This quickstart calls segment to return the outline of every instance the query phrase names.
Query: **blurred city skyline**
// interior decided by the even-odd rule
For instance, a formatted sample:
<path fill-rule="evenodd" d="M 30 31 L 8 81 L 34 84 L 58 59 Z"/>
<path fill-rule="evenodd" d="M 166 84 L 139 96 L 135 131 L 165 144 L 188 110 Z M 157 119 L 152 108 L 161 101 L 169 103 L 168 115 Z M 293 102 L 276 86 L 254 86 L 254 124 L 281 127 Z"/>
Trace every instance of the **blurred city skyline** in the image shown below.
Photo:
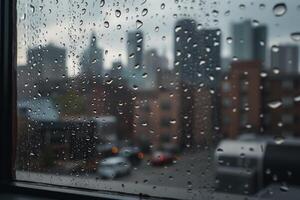
<path fill-rule="evenodd" d="M 273 10 L 273 4 L 263 1 L 258 3 L 242 1 L 233 5 L 227 2 L 217 1 L 214 3 L 200 2 L 198 7 L 193 6 L 186 2 L 161 5 L 165 2 L 151 4 L 150 2 L 144 1 L 134 3 L 141 5 L 139 9 L 133 9 L 133 3 L 128 2 L 116 6 L 114 2 L 107 2 L 101 7 L 100 2 L 94 1 L 78 8 L 73 5 L 66 4 L 62 1 L 56 2 L 47 2 L 43 5 L 32 3 L 19 3 L 18 7 L 23 8 L 24 12 L 19 13 L 19 18 L 18 28 L 24 31 L 24 34 L 18 36 L 18 41 L 23 41 L 18 43 L 18 65 L 26 64 L 26 51 L 30 48 L 37 46 L 36 42 L 42 45 L 53 43 L 58 46 L 67 48 L 67 66 L 69 75 L 76 75 L 79 71 L 79 60 L 84 50 L 88 47 L 92 31 L 96 33 L 98 40 L 97 46 L 104 50 L 104 69 L 110 69 L 113 62 L 120 61 L 127 66 L 127 52 L 126 50 L 127 32 L 136 30 L 141 24 L 137 24 L 137 19 L 144 23 L 139 30 L 144 32 L 144 50 L 157 49 L 159 54 L 167 57 L 169 61 L 169 67 L 173 68 L 174 55 L 173 50 L 174 49 L 173 42 L 174 39 L 173 32 L 176 21 L 184 18 L 188 18 L 196 20 L 199 28 L 204 29 L 220 28 L 221 32 L 221 59 L 229 59 L 232 55 L 232 45 L 226 42 L 226 38 L 232 38 L 232 27 L 233 23 L 241 22 L 251 18 L 254 26 L 268 22 L 268 34 L 267 49 L 273 45 L 288 44 L 294 42 L 289 34 L 297 31 L 296 21 L 286 23 L 291 16 L 295 16 L 300 9 L 296 2 L 288 1 L 288 12 L 279 18 L 274 15 Z M 40 20 L 39 18 L 42 13 L 43 7 L 49 7 L 48 15 Z M 161 14 L 162 21 L 151 20 Z M 294 30 L 284 28 L 285 26 L 296 27 Z M 66 7 L 70 9 L 66 12 L 60 9 Z M 32 37 L 34 42 L 24 40 Z M 102 9 L 110 10 L 103 14 Z M 236 16 L 245 16 L 236 20 Z M 121 11 L 121 15 L 115 12 Z M 253 16 L 259 16 L 256 20 Z M 269 58 L 266 64 L 270 64 Z M 237 9 L 231 7 L 236 5 Z M 156 13 L 159 9 L 161 13 Z M 190 14 L 186 14 L 188 9 Z M 290 24 L 295 22 L 295 26 Z M 117 27 L 119 23 L 122 27 Z M 114 30 L 114 34 L 109 33 Z M 141 9 L 144 5 L 145 9 Z M 256 8 L 254 12 L 252 8 Z M 201 19 L 205 16 L 205 20 Z"/>

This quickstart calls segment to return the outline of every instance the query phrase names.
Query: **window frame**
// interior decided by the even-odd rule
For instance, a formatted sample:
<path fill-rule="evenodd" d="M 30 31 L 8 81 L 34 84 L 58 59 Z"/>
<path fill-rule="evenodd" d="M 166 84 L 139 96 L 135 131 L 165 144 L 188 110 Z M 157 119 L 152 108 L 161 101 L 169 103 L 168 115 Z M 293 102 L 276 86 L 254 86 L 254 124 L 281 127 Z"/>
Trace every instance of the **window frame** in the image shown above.
<path fill-rule="evenodd" d="M 33 182 L 19 181 L 15 179 L 14 164 L 16 147 L 17 125 L 17 112 L 16 104 L 17 100 L 16 79 L 17 38 L 17 27 L 16 23 L 17 19 L 17 9 L 16 5 L 17 0 L 0 0 L 0 66 L 1 64 L 0 73 L 0 93 L 1 101 L 0 105 L 1 109 L 0 131 L 0 195 L 2 194 L 23 195 L 31 197 L 62 199 L 81 199 L 79 200 L 92 199 L 114 200 L 121 199 L 127 200 L 144 199 L 160 199 L 155 197 L 149 197 L 148 195 L 140 194 L 130 194 L 118 192 L 114 192 L 77 188 L 67 186 L 63 187 L 55 185 L 35 183 Z"/>

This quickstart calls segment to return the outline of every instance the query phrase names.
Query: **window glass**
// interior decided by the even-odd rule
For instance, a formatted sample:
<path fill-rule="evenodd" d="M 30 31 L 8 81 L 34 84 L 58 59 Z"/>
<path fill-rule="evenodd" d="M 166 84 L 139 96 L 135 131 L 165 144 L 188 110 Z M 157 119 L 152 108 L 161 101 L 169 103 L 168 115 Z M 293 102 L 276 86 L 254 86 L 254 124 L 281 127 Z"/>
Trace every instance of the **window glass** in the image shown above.
<path fill-rule="evenodd" d="M 299 27 L 300 3 L 294 0 L 287 0 L 282 2 L 262 0 L 258 1 L 191 0 L 127 0 L 123 1 L 93 0 L 35 0 L 17 0 L 17 97 L 18 117 L 17 148 L 15 167 L 17 180 L 99 190 L 104 190 L 178 199 L 241 198 L 256 195 L 264 197 L 285 195 L 300 185 L 299 155 L 300 151 L 299 127 L 300 109 L 299 59 L 300 31 Z"/>

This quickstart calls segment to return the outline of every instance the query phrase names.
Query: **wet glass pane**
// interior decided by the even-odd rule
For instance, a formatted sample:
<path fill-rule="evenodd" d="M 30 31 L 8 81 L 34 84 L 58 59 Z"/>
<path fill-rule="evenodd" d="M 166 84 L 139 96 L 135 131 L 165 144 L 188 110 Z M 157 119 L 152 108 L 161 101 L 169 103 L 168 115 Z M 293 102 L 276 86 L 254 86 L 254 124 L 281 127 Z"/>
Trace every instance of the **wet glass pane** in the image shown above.
<path fill-rule="evenodd" d="M 258 1 L 188 0 L 134 0 L 116 1 L 94 0 L 36 0 L 17 0 L 17 54 L 18 131 L 17 138 L 16 179 L 57 185 L 181 199 L 231 199 L 257 196 L 267 198 L 276 197 L 289 199 L 300 193 L 297 188 L 300 184 L 300 164 L 298 156 L 300 152 L 300 102 L 299 55 L 300 30 L 299 25 L 300 3 L 295 0 L 279 2 L 263 0 Z"/>

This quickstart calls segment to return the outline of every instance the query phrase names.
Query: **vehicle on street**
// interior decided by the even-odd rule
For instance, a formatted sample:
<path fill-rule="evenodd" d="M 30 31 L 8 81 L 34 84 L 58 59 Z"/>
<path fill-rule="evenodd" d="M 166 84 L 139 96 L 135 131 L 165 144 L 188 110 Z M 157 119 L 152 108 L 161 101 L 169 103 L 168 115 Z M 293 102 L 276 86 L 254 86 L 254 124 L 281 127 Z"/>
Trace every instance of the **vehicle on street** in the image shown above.
<path fill-rule="evenodd" d="M 141 163 L 142 159 L 143 159 L 144 155 L 139 147 L 131 146 L 127 147 L 125 147 L 121 148 L 119 152 L 119 156 L 126 158 L 131 164 L 135 166 Z"/>
<path fill-rule="evenodd" d="M 97 171 L 100 177 L 104 179 L 114 179 L 118 177 L 125 176 L 129 174 L 130 174 L 131 170 L 132 167 L 130 162 L 125 158 L 123 157 L 118 156 L 114 157 L 110 157 L 105 159 L 101 161 L 98 167 Z"/>
<path fill-rule="evenodd" d="M 151 158 L 151 164 L 155 166 L 160 166 L 170 164 L 176 159 L 175 155 L 169 152 L 163 151 L 154 151 Z"/>

